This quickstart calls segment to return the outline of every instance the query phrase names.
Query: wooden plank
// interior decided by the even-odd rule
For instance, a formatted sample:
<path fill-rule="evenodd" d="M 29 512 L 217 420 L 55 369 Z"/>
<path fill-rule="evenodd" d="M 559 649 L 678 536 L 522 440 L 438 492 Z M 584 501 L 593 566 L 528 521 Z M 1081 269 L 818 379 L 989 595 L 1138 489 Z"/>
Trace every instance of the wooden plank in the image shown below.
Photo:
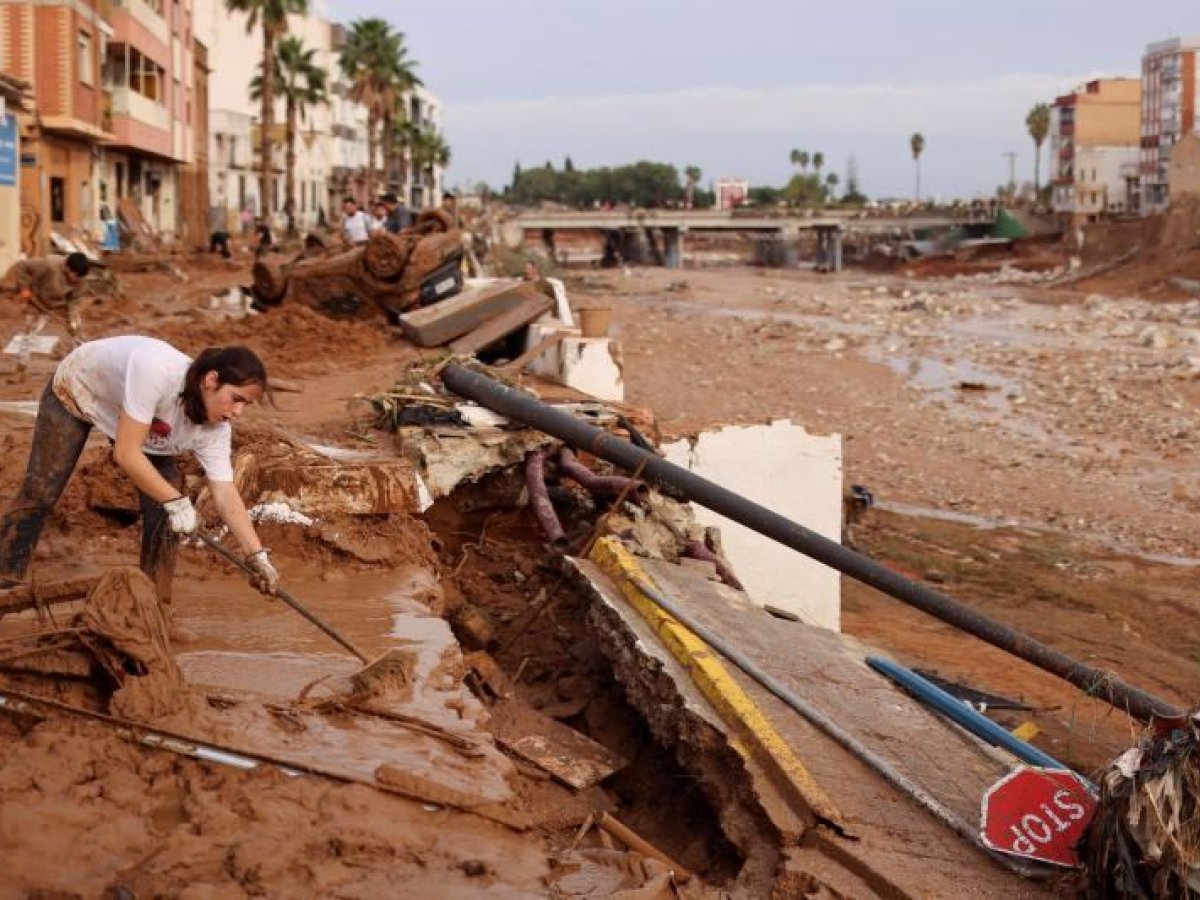
<path fill-rule="evenodd" d="M 452 342 L 449 347 L 455 355 L 470 355 L 490 346 L 537 320 L 552 308 L 553 302 L 548 296 L 540 295 L 523 300 L 515 307 L 490 319 L 479 327 Z"/>
<path fill-rule="evenodd" d="M 520 702 L 512 700 L 500 700 L 490 708 L 492 732 L 498 744 L 548 772 L 563 783 L 577 790 L 592 786 L 627 765 L 626 761 L 592 739 Z"/>
<path fill-rule="evenodd" d="M 419 346 L 428 347 L 443 345 L 481 326 L 489 320 L 517 306 L 524 300 L 533 296 L 542 296 L 533 284 L 526 282 L 506 282 L 470 288 L 454 297 L 400 316 L 399 323 L 406 336 Z"/>

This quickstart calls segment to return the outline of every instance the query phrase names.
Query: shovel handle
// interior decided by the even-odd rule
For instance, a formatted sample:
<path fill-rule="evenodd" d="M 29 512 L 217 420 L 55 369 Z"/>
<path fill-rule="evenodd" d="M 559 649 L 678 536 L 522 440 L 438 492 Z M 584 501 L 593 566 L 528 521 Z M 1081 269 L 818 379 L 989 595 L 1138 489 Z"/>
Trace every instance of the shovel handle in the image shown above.
<path fill-rule="evenodd" d="M 273 594 L 277 596 L 365 664 L 368 663 L 368 658 L 342 635 L 282 588 L 276 587 Z M 201 540 L 229 562 L 249 576 L 257 574 L 244 561 L 238 558 L 218 541 L 209 535 L 198 531 L 196 533 Z"/>

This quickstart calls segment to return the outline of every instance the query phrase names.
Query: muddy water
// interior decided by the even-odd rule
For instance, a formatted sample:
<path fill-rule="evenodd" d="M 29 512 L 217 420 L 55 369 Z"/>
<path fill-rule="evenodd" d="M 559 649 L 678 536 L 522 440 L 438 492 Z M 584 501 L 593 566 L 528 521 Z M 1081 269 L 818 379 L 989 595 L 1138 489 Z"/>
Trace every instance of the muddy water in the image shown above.
<path fill-rule="evenodd" d="M 380 766 L 388 766 L 417 780 L 417 794 L 436 803 L 443 792 L 459 803 L 503 802 L 511 797 L 512 764 L 496 749 L 484 729 L 487 713 L 463 683 L 464 668 L 458 646 L 445 620 L 431 614 L 422 599 L 429 597 L 433 575 L 417 568 L 323 579 L 318 571 L 293 565 L 285 571 L 284 585 L 306 606 L 375 661 L 385 654 L 394 664 L 393 676 L 378 685 L 366 712 L 344 708 L 358 690 L 350 678 L 364 667 L 360 662 L 283 602 L 264 599 L 232 574 L 199 580 L 181 576 L 176 579 L 176 620 L 199 635 L 198 641 L 176 646 L 176 657 L 187 681 L 218 702 L 219 713 L 176 724 L 199 739 L 209 737 L 226 747 L 372 782 Z M 464 740 L 471 741 L 473 753 L 455 749 Z M 342 705 L 334 709 L 314 707 L 332 700 Z M 394 716 L 419 723 L 415 729 Z M 429 731 L 451 735 L 447 741 Z"/>

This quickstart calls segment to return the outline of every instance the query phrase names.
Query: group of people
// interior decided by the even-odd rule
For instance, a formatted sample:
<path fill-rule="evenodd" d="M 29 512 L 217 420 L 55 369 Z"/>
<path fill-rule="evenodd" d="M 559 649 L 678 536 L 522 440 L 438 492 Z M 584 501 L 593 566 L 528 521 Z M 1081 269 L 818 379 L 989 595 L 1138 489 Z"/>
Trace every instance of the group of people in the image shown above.
<path fill-rule="evenodd" d="M 353 196 L 347 196 L 343 202 L 343 216 L 341 228 L 342 242 L 348 246 L 355 246 L 365 243 L 375 231 L 382 230 L 395 235 L 413 224 L 415 217 L 410 209 L 401 202 L 395 193 L 389 192 L 384 194 L 374 203 L 370 214 L 360 208 L 358 201 Z"/>

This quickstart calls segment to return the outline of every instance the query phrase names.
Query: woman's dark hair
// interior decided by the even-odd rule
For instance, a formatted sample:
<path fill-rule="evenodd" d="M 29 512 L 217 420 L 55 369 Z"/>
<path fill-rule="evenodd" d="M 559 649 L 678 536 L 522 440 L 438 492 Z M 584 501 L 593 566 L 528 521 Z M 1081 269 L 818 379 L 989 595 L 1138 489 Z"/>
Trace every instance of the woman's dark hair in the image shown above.
<path fill-rule="evenodd" d="M 183 390 L 180 395 L 186 417 L 196 424 L 205 424 L 207 420 L 201 385 L 208 372 L 215 371 L 218 377 L 218 386 L 229 384 L 236 386 L 259 385 L 265 393 L 268 389 L 268 379 L 266 369 L 260 358 L 250 349 L 240 346 L 227 347 L 211 347 L 202 351 L 187 369 Z"/>

